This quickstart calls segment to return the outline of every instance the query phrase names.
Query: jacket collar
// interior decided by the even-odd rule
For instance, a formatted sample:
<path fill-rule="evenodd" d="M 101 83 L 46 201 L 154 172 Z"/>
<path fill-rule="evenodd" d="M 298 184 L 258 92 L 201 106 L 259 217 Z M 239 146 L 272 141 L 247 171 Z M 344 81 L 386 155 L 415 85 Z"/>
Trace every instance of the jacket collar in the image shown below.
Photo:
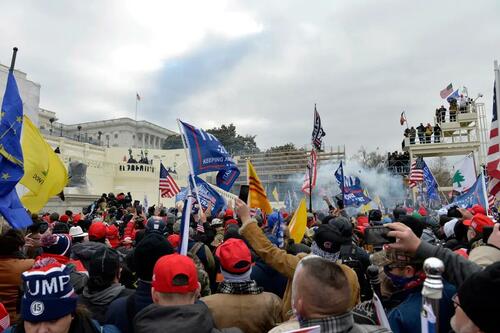
<path fill-rule="evenodd" d="M 348 312 L 348 313 L 336 316 L 332 316 L 320 319 L 300 320 L 300 327 L 302 328 L 306 327 L 310 327 L 319 325 L 321 328 L 321 332 L 347 332 L 351 330 L 354 325 L 354 321 L 353 317 L 352 312 Z"/>

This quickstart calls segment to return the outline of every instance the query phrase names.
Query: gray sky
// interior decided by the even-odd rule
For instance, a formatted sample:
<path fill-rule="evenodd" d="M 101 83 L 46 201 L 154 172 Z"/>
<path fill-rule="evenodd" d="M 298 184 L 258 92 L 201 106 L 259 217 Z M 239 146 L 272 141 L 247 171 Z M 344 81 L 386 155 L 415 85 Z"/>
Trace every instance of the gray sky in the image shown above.
<path fill-rule="evenodd" d="M 175 119 L 180 118 L 196 126 L 207 128 L 233 121 L 241 134 L 256 134 L 260 148 L 291 142 L 301 146 L 309 142 L 312 128 L 314 103 L 317 103 L 326 133 L 326 145 L 345 144 L 350 156 L 361 146 L 371 149 L 393 150 L 400 147 L 402 129 L 399 124 L 399 115 L 404 109 L 411 125 L 431 121 L 435 110 L 442 102 L 438 92 L 451 82 L 455 87 L 466 86 L 471 94 L 483 93 L 488 115 L 492 111 L 493 59 L 500 59 L 500 2 L 496 0 L 485 1 L 331 1 L 269 1 L 189 1 L 97 1 L 30 1 L 2 1 L 0 27 L 0 63 L 9 64 L 12 46 L 20 47 L 17 66 L 41 85 L 41 107 L 55 111 L 62 122 L 71 123 L 125 116 L 134 117 L 136 91 L 140 93 L 139 117 L 177 131 Z"/>

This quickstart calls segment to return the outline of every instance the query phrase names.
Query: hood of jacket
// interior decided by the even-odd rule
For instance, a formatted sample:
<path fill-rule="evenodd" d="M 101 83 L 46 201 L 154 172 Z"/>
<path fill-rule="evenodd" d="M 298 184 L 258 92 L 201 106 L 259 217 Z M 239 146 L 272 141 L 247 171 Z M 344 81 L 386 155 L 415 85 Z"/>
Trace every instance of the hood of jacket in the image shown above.
<path fill-rule="evenodd" d="M 116 283 L 101 291 L 92 293 L 89 290 L 86 286 L 83 291 L 82 296 L 89 301 L 89 303 L 96 305 L 107 305 L 111 303 L 124 289 L 126 288 L 118 283 Z"/>
<path fill-rule="evenodd" d="M 213 318 L 205 304 L 200 302 L 200 303 L 178 306 L 162 306 L 154 304 L 149 305 L 137 314 L 134 319 L 135 323 L 135 333 L 141 333 L 177 332 L 190 333 L 192 332 L 205 333 L 213 332 L 215 326 Z"/>

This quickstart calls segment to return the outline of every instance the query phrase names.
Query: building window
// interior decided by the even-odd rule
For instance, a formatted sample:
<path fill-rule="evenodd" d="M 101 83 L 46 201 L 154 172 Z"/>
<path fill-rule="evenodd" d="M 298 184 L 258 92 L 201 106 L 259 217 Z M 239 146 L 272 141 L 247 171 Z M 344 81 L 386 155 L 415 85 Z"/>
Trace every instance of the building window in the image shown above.
<path fill-rule="evenodd" d="M 117 139 L 118 138 L 118 134 L 114 134 L 114 138 Z"/>

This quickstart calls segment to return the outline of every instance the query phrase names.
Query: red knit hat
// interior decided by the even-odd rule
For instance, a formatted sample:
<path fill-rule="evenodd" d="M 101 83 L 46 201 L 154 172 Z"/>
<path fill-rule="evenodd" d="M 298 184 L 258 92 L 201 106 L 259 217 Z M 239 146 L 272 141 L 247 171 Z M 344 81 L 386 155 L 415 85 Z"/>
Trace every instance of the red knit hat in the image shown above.
<path fill-rule="evenodd" d="M 174 234 L 167 236 L 167 239 L 174 248 L 178 248 L 178 247 L 180 243 L 180 235 Z"/>
<path fill-rule="evenodd" d="M 230 238 L 221 244 L 216 250 L 216 255 L 219 259 L 221 267 L 226 271 L 230 273 L 237 274 L 241 274 L 247 272 L 251 268 L 251 264 L 252 260 L 250 251 L 247 245 L 243 240 L 234 238 Z"/>
<path fill-rule="evenodd" d="M 153 270 L 152 285 L 156 292 L 167 293 L 175 293 L 184 294 L 195 291 L 198 287 L 198 273 L 193 260 L 187 256 L 176 254 L 162 256 L 156 263 Z"/>

